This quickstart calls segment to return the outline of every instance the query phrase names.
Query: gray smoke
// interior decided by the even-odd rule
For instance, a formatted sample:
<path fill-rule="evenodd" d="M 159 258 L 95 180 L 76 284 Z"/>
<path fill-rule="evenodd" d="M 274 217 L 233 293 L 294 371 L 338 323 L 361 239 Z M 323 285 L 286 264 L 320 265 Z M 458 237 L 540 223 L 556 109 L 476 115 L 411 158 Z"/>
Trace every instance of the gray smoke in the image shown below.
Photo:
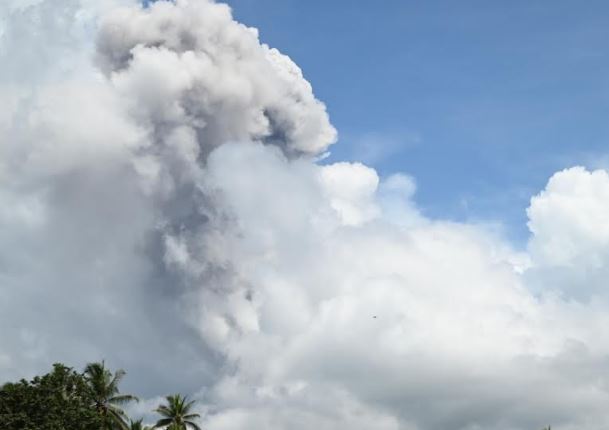
<path fill-rule="evenodd" d="M 161 146 L 176 133 L 196 141 L 201 161 L 213 148 L 227 142 L 258 141 L 279 146 L 288 155 L 317 154 L 327 149 L 336 139 L 336 132 L 330 124 L 323 104 L 314 98 L 310 84 L 304 79 L 300 70 L 288 57 L 259 42 L 257 31 L 234 21 L 227 5 L 198 1 L 178 1 L 176 5 L 161 1 L 145 11 L 136 7 L 117 10 L 103 20 L 98 39 L 99 64 L 124 97 L 132 103 L 133 113 L 148 129 L 157 144 Z"/>

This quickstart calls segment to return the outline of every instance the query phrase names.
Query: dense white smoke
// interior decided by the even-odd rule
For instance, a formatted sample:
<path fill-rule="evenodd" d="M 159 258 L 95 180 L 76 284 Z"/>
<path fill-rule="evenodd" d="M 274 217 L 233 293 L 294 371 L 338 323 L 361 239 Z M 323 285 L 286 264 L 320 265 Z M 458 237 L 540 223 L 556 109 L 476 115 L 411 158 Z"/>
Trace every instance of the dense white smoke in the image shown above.
<path fill-rule="evenodd" d="M 259 42 L 256 30 L 233 21 L 229 7 L 206 0 L 161 1 L 146 9 L 132 1 L 34 0 L 0 3 L 0 332 L 0 380 L 19 378 L 46 369 L 53 360 L 77 364 L 102 358 L 129 371 L 128 388 L 150 397 L 177 391 L 195 393 L 203 403 L 204 427 L 211 430 L 264 429 L 380 429 L 385 430 L 488 429 L 534 429 L 552 422 L 563 429 L 594 430 L 609 425 L 609 342 L 606 282 L 609 264 L 609 175 L 575 168 L 556 173 L 527 210 L 532 237 L 527 252 L 515 252 L 508 242 L 486 227 L 425 218 L 414 204 L 415 180 L 402 173 L 381 179 L 369 166 L 347 163 L 320 165 L 315 161 L 337 138 L 324 107 L 291 59 Z"/>

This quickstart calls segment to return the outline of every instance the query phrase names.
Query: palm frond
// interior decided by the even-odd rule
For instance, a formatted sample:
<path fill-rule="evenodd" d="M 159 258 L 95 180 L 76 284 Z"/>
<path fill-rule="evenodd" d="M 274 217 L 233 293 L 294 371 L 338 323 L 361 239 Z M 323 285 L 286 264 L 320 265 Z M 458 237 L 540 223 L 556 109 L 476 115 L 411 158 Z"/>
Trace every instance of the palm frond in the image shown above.
<path fill-rule="evenodd" d="M 126 394 L 122 394 L 124 395 L 118 395 L 111 397 L 108 399 L 108 403 L 119 404 L 124 404 L 132 401 L 139 402 L 139 398 L 137 396 Z"/>
<path fill-rule="evenodd" d="M 154 428 L 157 428 L 164 427 L 169 425 L 174 421 L 170 418 L 165 418 L 158 420 L 156 424 L 152 427 Z"/>

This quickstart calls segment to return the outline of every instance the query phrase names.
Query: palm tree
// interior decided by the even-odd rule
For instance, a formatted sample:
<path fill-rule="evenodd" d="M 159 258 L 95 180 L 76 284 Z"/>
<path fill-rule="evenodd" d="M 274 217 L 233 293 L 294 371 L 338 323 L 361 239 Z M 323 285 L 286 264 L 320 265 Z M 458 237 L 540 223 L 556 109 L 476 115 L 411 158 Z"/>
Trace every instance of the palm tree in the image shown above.
<path fill-rule="evenodd" d="M 138 401 L 137 397 L 127 394 L 120 394 L 118 386 L 120 382 L 126 373 L 122 370 L 117 370 L 114 374 L 109 370 L 105 368 L 105 362 L 88 363 L 85 368 L 84 373 L 94 400 L 94 406 L 104 421 L 102 430 L 128 430 L 127 416 L 120 406 L 131 401 Z"/>
<path fill-rule="evenodd" d="M 163 417 L 157 421 L 153 428 L 164 428 L 167 430 L 202 430 L 193 420 L 200 417 L 200 415 L 196 413 L 190 413 L 195 402 L 196 401 L 188 401 L 188 398 L 180 395 L 180 394 L 166 396 L 166 404 L 159 406 L 155 411 Z"/>
<path fill-rule="evenodd" d="M 151 427 L 147 426 L 144 426 L 142 423 L 143 420 L 141 419 L 137 421 L 135 421 L 131 420 L 129 425 L 128 430 L 152 430 Z"/>

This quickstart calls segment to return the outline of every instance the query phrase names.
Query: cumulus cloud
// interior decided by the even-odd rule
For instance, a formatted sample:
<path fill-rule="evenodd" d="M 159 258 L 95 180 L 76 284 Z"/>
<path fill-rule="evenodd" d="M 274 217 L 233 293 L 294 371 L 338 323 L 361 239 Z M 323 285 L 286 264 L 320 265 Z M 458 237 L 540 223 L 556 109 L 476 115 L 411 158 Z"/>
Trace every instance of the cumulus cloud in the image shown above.
<path fill-rule="evenodd" d="M 537 289 L 550 286 L 562 294 L 580 299 L 601 298 L 607 297 L 606 279 L 609 260 L 609 224 L 605 215 L 609 206 L 609 176 L 605 170 L 589 171 L 582 167 L 574 167 L 556 173 L 550 179 L 545 190 L 532 198 L 530 206 L 527 211 L 529 219 L 529 227 L 532 233 L 529 249 L 534 267 L 530 271 L 530 277 L 533 284 Z"/>
<path fill-rule="evenodd" d="M 284 417 L 282 412 L 297 405 L 329 427 L 339 428 L 371 413 L 388 428 L 530 428 L 553 418 L 567 425 L 575 409 L 583 408 L 603 419 L 600 412 L 607 393 L 576 370 L 578 365 L 589 370 L 604 361 L 603 327 L 607 319 L 599 308 L 567 303 L 551 298 L 537 299 L 528 291 L 512 262 L 518 256 L 494 236 L 477 227 L 428 220 L 408 228 L 391 223 L 380 210 L 370 218 L 369 207 L 358 200 L 371 187 L 359 165 L 339 165 L 343 175 L 361 175 L 360 181 L 350 181 L 348 189 L 356 216 L 366 220 L 354 225 L 326 194 L 336 185 L 325 182 L 323 171 L 337 166 L 315 167 L 306 171 L 274 150 L 262 147 L 225 145 L 211 155 L 207 184 L 213 187 L 236 222 L 231 226 L 223 225 L 224 241 L 215 243 L 234 265 L 237 277 L 245 282 L 241 295 L 247 311 L 234 305 L 240 299 L 233 295 L 214 302 L 213 308 L 202 312 L 207 317 L 215 313 L 214 321 L 222 321 L 220 349 L 237 370 L 215 386 L 211 398 L 227 410 L 212 416 L 212 422 L 230 428 L 226 422 L 232 416 L 278 428 L 310 428 L 308 421 Z M 252 198 L 261 182 L 251 180 L 260 168 L 280 181 L 264 181 L 266 195 Z M 336 397 L 336 407 L 329 416 L 321 405 L 311 405 L 311 398 L 330 398 Z M 219 166 L 241 172 L 237 180 L 217 180 Z M 210 322 L 206 318 L 199 324 L 205 336 L 210 330 Z M 295 190 L 299 198 L 295 211 L 283 207 L 284 201 L 292 208 Z M 254 316 L 242 324 L 238 315 Z M 583 428 L 584 422 L 578 419 L 574 427 Z M 565 404 L 577 405 L 565 412 Z"/>
<path fill-rule="evenodd" d="M 603 266 L 606 252 L 609 242 L 609 222 L 605 216 L 609 207 L 609 176 L 605 170 L 588 171 L 581 167 L 575 167 L 557 173 L 550 178 L 546 189 L 532 199 L 530 208 L 528 208 L 529 226 L 534 236 L 531 242 L 532 252 L 544 265 L 580 267 L 584 269 Z"/>
<path fill-rule="evenodd" d="M 206 0 L 161 1 L 145 9 L 134 1 L 40 0 L 25 3 L 7 2 L 0 6 L 0 60 L 12 62 L 0 75 L 0 236 L 0 380 L 13 379 L 44 370 L 52 360 L 78 364 L 102 358 L 129 371 L 128 388 L 151 398 L 146 407 L 168 392 L 194 392 L 201 401 L 206 429 L 235 430 L 244 428 L 433 430 L 438 429 L 529 429 L 552 423 L 567 429 L 598 429 L 608 425 L 609 380 L 608 303 L 602 286 L 607 268 L 609 177 L 606 172 L 575 168 L 556 173 L 528 208 L 531 237 L 528 249 L 521 252 L 483 226 L 425 218 L 414 201 L 416 181 L 402 172 L 381 179 L 376 171 L 360 163 L 319 164 L 314 160 L 336 141 L 336 132 L 299 68 L 286 56 L 260 42 L 256 31 L 233 20 L 229 7 Z"/>

